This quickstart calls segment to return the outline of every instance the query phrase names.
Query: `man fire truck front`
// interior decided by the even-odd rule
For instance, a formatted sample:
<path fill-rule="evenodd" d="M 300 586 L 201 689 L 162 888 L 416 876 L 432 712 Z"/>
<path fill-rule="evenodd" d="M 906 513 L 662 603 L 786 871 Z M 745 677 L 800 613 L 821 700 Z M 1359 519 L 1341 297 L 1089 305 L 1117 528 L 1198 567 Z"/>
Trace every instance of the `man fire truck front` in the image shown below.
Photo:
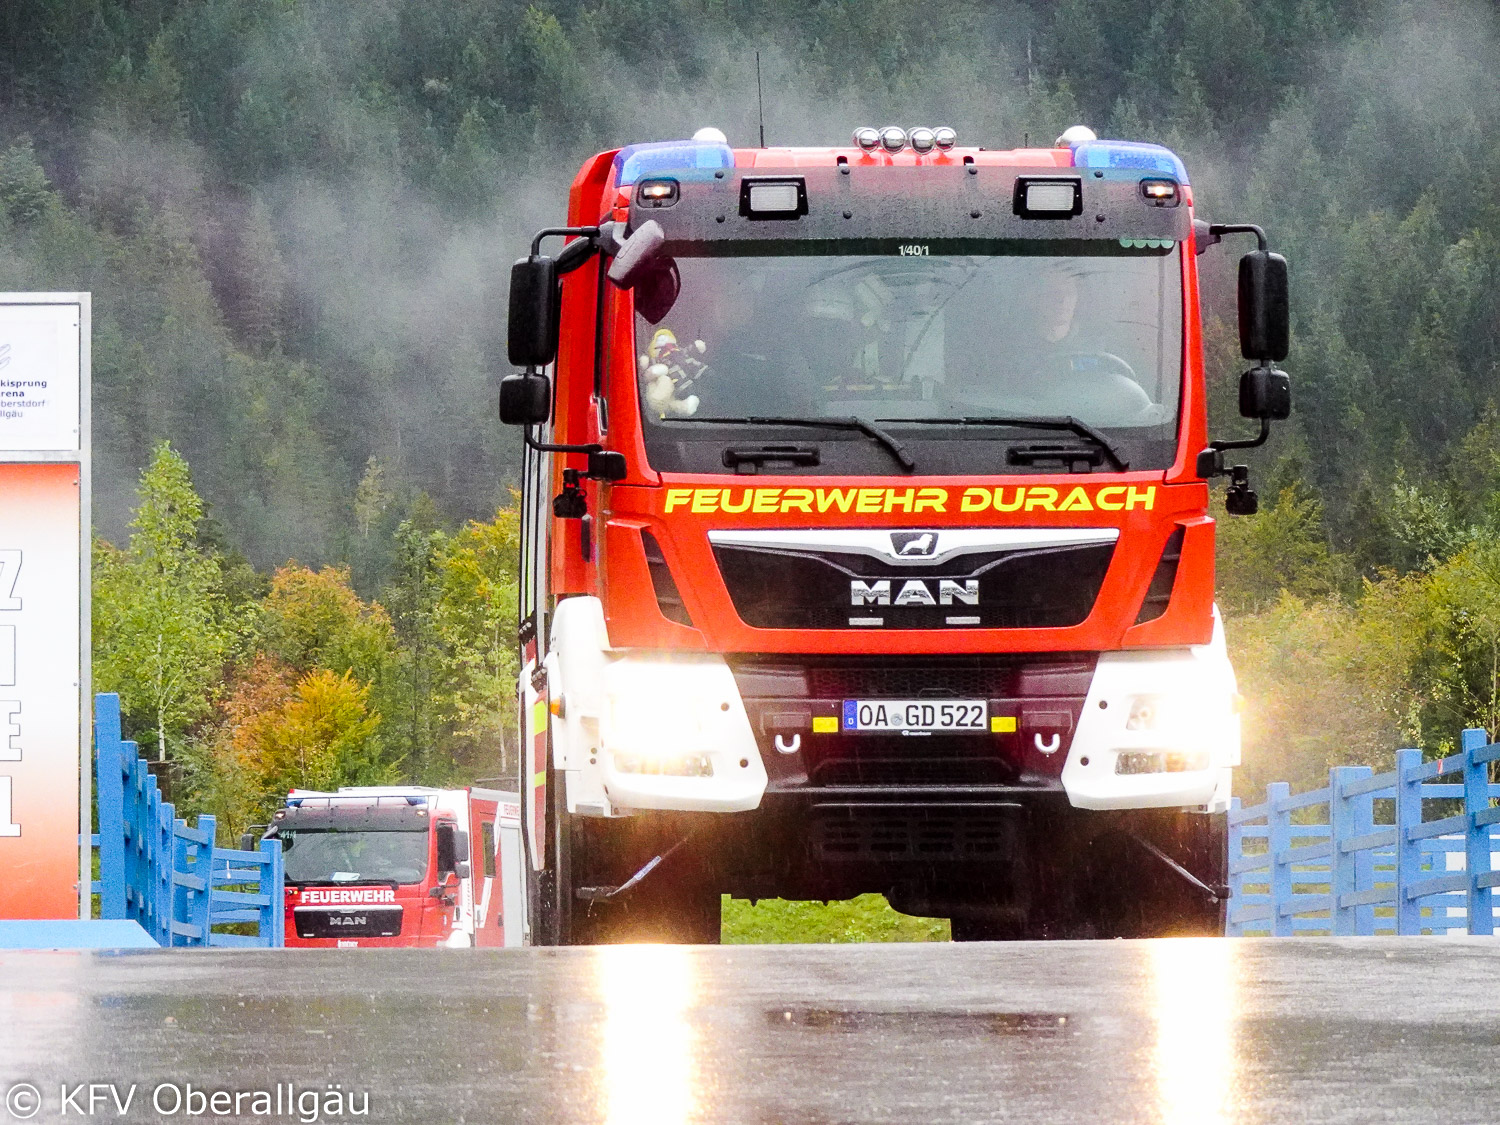
<path fill-rule="evenodd" d="M 860 130 L 851 149 L 731 149 L 718 137 L 631 146 L 587 161 L 571 190 L 569 227 L 543 231 L 511 275 L 510 360 L 526 370 L 502 383 L 501 418 L 525 425 L 521 711 L 530 747 L 522 778 L 535 941 L 566 942 L 649 936 L 716 941 L 720 894 L 826 899 L 879 890 L 900 910 L 951 917 L 956 938 L 1214 932 L 1220 923 L 1229 778 L 1239 758 L 1238 697 L 1213 599 L 1213 530 L 1206 479 L 1227 472 L 1231 512 L 1255 508 L 1244 467 L 1225 468 L 1224 451 L 1257 444 L 1288 410 L 1286 268 L 1257 228 L 1195 221 L 1187 170 L 1170 150 L 1070 130 L 1053 149 L 965 150 L 949 130 Z M 1261 421 L 1258 438 L 1208 440 L 1196 255 L 1228 232 L 1258 236 L 1239 268 L 1243 414 Z M 554 257 L 540 253 L 547 237 L 567 238 Z"/>

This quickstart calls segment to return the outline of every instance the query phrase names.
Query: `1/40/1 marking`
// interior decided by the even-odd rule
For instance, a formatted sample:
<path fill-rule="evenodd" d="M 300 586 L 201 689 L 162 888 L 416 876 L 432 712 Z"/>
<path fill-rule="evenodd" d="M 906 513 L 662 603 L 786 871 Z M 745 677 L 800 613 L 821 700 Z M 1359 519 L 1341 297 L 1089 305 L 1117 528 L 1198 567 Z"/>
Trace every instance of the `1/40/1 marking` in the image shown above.
<path fill-rule="evenodd" d="M 898 249 L 900 256 L 929 256 L 929 246 L 925 244 L 900 244 Z"/>

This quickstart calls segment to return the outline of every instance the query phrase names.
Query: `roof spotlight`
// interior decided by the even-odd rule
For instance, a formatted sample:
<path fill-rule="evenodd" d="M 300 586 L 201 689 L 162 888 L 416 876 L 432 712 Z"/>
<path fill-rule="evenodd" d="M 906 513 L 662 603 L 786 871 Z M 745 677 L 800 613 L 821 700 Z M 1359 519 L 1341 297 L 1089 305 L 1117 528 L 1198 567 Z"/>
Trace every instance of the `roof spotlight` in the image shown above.
<path fill-rule="evenodd" d="M 907 144 L 907 134 L 902 128 L 895 126 L 890 126 L 882 129 L 879 134 L 881 146 L 889 153 L 899 153 Z"/>
<path fill-rule="evenodd" d="M 862 150 L 866 152 L 872 152 L 880 146 L 881 140 L 881 134 L 877 129 L 870 127 L 862 127 L 855 130 L 853 136 L 854 143 Z"/>
<path fill-rule="evenodd" d="M 911 130 L 909 134 L 909 143 L 915 153 L 924 154 L 931 152 L 936 146 L 936 140 L 934 131 L 924 127 L 918 127 Z"/>
<path fill-rule="evenodd" d="M 933 134 L 936 147 L 940 150 L 945 152 L 950 150 L 956 145 L 957 135 L 953 128 L 944 126 L 934 129 Z"/>

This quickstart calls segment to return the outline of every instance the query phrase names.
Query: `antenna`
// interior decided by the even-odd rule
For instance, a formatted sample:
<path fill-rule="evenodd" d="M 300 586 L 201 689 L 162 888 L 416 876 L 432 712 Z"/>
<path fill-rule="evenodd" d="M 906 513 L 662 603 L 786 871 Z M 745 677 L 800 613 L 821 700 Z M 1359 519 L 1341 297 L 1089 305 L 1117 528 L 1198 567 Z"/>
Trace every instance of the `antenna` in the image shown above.
<path fill-rule="evenodd" d="M 757 84 L 757 96 L 759 123 L 759 141 L 761 149 L 765 147 L 765 132 L 763 98 L 761 76 L 760 53 L 758 49 L 755 53 L 756 76 Z"/>

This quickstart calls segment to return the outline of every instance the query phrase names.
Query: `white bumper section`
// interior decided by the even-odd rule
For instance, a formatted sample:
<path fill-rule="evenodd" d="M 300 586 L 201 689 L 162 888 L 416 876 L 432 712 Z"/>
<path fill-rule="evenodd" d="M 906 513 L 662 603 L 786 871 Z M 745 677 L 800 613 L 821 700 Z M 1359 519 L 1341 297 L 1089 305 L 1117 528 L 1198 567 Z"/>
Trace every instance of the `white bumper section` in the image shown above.
<path fill-rule="evenodd" d="M 546 659 L 550 697 L 557 710 L 552 720 L 554 766 L 565 771 L 568 811 L 580 815 L 610 816 L 648 809 L 723 812 L 750 810 L 759 805 L 767 784 L 767 775 L 733 675 L 721 657 L 707 654 L 617 653 L 611 652 L 601 603 L 596 597 L 573 597 L 558 603 L 552 621 L 550 652 Z"/>
<path fill-rule="evenodd" d="M 732 673 L 719 655 L 612 652 L 600 600 L 581 596 L 562 600 L 555 609 L 546 666 L 554 714 L 551 722 L 554 766 L 564 772 L 569 813 L 599 816 L 627 815 L 634 810 L 741 811 L 758 808 L 767 785 L 767 774 Z M 1211 643 L 1187 648 L 1110 652 L 1100 656 L 1060 780 L 1073 807 L 1096 810 L 1177 807 L 1219 812 L 1228 808 L 1232 768 L 1240 763 L 1240 735 L 1236 685 L 1216 610 Z"/>
<path fill-rule="evenodd" d="M 1095 810 L 1165 807 L 1190 807 L 1213 813 L 1228 809 L 1232 769 L 1241 760 L 1237 684 L 1226 652 L 1221 621 L 1215 609 L 1213 637 L 1208 645 L 1171 649 L 1110 652 L 1100 656 L 1061 777 L 1072 806 Z"/>

